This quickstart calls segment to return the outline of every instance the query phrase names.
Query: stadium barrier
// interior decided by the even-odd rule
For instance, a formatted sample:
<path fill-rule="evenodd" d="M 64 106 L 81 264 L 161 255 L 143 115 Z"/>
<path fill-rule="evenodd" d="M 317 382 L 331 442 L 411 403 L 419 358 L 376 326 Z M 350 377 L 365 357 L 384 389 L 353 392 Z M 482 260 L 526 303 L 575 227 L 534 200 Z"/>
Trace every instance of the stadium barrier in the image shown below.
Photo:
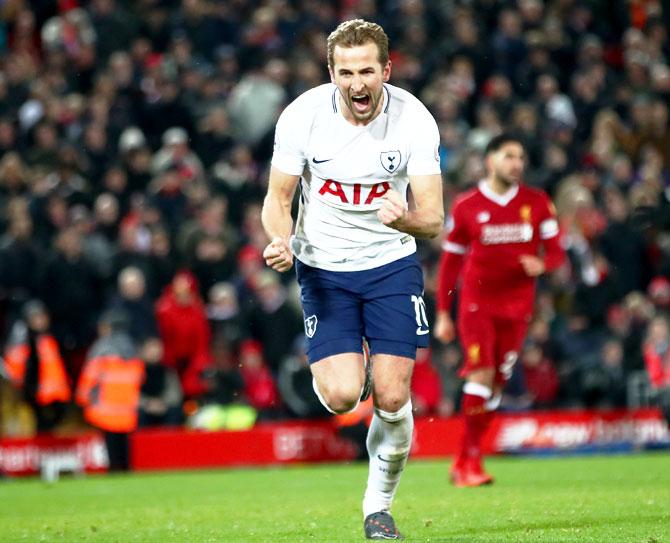
<path fill-rule="evenodd" d="M 186 469 L 270 465 L 315 462 L 347 461 L 356 458 L 356 446 L 340 435 L 337 427 L 328 420 L 262 423 L 249 430 L 211 432 L 181 428 L 145 429 L 132 435 L 132 466 L 134 470 Z M 668 446 L 670 435 L 660 412 L 653 408 L 629 411 L 554 411 L 510 414 L 502 413 L 496 417 L 484 443 L 485 452 L 504 454 L 532 453 L 553 454 L 616 451 Z M 0 439 L 0 472 L 6 475 L 28 475 L 46 472 L 52 478 L 59 470 L 97 472 L 106 470 L 107 460 L 103 437 L 95 432 L 77 436 L 63 437 L 42 435 L 32 439 Z M 461 417 L 445 418 L 422 418 L 416 419 L 412 458 L 437 458 L 453 455 L 463 428 Z"/>

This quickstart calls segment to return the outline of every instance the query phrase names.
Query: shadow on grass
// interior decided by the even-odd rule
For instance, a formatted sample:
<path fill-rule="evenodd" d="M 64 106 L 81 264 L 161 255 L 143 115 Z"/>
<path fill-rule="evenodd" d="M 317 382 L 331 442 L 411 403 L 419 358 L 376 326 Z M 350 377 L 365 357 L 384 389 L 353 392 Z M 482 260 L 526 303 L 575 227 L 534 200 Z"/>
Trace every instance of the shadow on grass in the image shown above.
<path fill-rule="evenodd" d="M 583 541 L 618 541 L 615 526 L 633 527 L 637 525 L 640 529 L 639 537 L 635 536 L 634 542 L 660 542 L 666 539 L 656 540 L 658 536 L 667 537 L 670 533 L 670 514 L 666 513 L 636 515 L 634 514 L 621 516 L 611 519 L 577 519 L 573 521 L 567 518 L 529 522 L 520 522 L 512 523 L 508 526 L 494 525 L 474 527 L 466 530 L 456 530 L 449 534 L 439 533 L 425 533 L 419 538 L 407 537 L 406 542 L 454 543 L 482 541 L 490 542 L 547 541 L 574 541 L 578 540 Z M 656 533 L 662 527 L 664 534 Z M 627 535 L 625 541 L 634 541 Z"/>

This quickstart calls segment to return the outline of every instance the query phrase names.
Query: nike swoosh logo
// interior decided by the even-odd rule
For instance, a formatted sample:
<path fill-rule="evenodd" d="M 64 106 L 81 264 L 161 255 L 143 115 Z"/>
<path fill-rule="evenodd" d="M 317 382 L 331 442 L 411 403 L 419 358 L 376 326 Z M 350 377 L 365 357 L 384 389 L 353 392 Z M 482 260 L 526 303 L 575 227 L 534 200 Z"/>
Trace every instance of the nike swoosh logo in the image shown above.
<path fill-rule="evenodd" d="M 330 161 L 333 159 L 317 160 L 314 156 L 312 160 L 314 162 L 312 163 L 318 164 Z"/>
<path fill-rule="evenodd" d="M 385 458 L 378 454 L 377 457 L 381 461 L 389 463 L 398 462 L 402 460 L 402 458 L 391 459 L 389 458 Z"/>
<path fill-rule="evenodd" d="M 421 328 L 417 328 L 416 333 L 418 335 L 425 335 L 429 333 L 429 330 L 422 330 Z"/>

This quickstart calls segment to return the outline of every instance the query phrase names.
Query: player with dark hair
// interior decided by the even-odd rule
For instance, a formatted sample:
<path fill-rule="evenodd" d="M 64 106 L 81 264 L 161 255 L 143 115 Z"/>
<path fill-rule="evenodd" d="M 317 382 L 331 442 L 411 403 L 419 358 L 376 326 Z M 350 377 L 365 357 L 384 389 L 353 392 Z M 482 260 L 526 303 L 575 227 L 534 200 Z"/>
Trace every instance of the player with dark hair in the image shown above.
<path fill-rule="evenodd" d="M 285 109 L 277 124 L 269 185 L 262 216 L 265 229 L 271 241 L 263 253 L 267 264 L 281 273 L 292 267 L 294 254 L 303 307 L 308 356 L 317 396 L 329 411 L 342 414 L 357 407 L 366 382 L 362 350 L 363 338 L 368 343 L 372 361 L 372 392 L 375 408 L 367 439 L 370 469 L 363 505 L 365 536 L 370 539 L 400 539 L 390 507 L 411 447 L 413 425 L 410 382 L 417 347 L 426 346 L 429 333 L 423 298 L 423 276 L 417 257 L 415 237 L 430 238 L 440 234 L 444 217 L 438 149 L 439 135 L 436 122 L 420 101 L 404 90 L 387 84 L 391 73 L 387 36 L 379 25 L 361 20 L 344 21 L 328 38 L 328 63 L 332 83 L 306 91 Z M 300 204 L 294 236 L 292 232 L 291 202 L 299 184 Z M 407 197 L 408 184 L 415 204 L 408 210 Z"/>
<path fill-rule="evenodd" d="M 512 135 L 503 134 L 491 139 L 485 151 L 487 177 L 474 188 L 459 196 L 455 201 L 448 220 L 439 271 L 435 336 L 443 342 L 452 341 L 457 333 L 450 314 L 453 297 L 459 276 L 461 280 L 457 318 L 458 333 L 464 353 L 464 362 L 460 373 L 465 379 L 461 407 L 465 422 L 465 430 L 458 455 L 450 470 L 451 481 L 457 486 L 478 486 L 492 483 L 493 479 L 482 467 L 481 442 L 500 400 L 503 387 L 511 375 L 533 311 L 536 277 L 557 268 L 564 261 L 564 252 L 559 243 L 559 228 L 553 204 L 544 192 L 524 185 L 522 181 L 526 157 L 522 141 Z"/>

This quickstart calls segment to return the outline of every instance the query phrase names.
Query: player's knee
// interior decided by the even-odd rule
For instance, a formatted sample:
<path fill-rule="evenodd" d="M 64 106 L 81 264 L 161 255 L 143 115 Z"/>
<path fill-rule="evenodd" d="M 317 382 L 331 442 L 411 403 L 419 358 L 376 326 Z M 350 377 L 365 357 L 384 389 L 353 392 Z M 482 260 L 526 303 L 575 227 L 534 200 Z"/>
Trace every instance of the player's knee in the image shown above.
<path fill-rule="evenodd" d="M 322 391 L 320 386 L 319 388 L 325 402 L 331 410 L 337 413 L 344 413 L 350 411 L 355 408 L 360 398 L 360 389 L 356 389 L 345 385 L 332 385 L 323 387 Z"/>
<path fill-rule="evenodd" d="M 395 393 L 392 391 L 376 395 L 376 405 L 378 409 L 378 412 L 383 419 L 389 418 L 393 419 L 395 414 L 402 413 L 408 409 L 411 411 L 411 404 L 408 400 L 408 396 L 406 391 L 398 391 Z M 388 414 L 388 417 L 384 417 L 383 414 Z"/>
<path fill-rule="evenodd" d="M 491 367 L 492 368 L 484 368 L 472 371 L 467 375 L 466 380 L 468 382 L 473 382 L 487 387 L 492 388 L 494 383 L 495 377 L 495 369 Z"/>

